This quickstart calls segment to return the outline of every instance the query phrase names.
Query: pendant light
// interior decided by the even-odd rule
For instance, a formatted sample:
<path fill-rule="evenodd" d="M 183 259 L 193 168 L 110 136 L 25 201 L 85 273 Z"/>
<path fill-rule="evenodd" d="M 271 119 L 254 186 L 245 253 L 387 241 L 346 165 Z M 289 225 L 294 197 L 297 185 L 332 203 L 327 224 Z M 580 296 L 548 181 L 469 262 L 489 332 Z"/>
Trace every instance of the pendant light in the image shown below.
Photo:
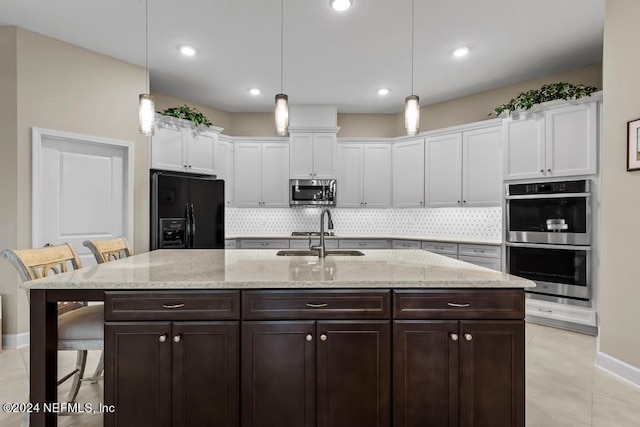
<path fill-rule="evenodd" d="M 281 90 L 279 94 L 275 95 L 275 127 L 277 136 L 288 136 L 289 116 L 288 96 L 283 93 L 283 31 L 284 9 L 284 0 L 281 0 Z"/>
<path fill-rule="evenodd" d="M 411 5 L 411 92 L 412 94 L 405 99 L 405 128 L 407 136 L 416 136 L 419 131 L 420 109 L 418 96 L 413 94 L 414 76 L 414 0 L 412 0 Z"/>
<path fill-rule="evenodd" d="M 149 136 L 154 135 L 154 120 L 155 112 L 154 99 L 150 94 L 148 60 L 148 0 L 145 0 L 145 67 L 146 85 L 145 85 L 147 92 L 139 95 L 139 132 L 144 135 Z"/>

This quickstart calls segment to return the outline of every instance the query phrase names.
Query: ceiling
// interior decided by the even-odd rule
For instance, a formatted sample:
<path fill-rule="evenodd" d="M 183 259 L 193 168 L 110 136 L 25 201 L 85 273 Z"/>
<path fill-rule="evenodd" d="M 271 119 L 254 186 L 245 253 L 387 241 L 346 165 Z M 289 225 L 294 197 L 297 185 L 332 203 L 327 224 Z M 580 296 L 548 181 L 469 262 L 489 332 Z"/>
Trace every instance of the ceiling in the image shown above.
<path fill-rule="evenodd" d="M 415 0 L 414 94 L 419 95 L 423 106 L 599 62 L 602 58 L 604 0 Z M 152 90 L 231 112 L 272 112 L 275 93 L 280 93 L 281 59 L 280 51 L 281 9 L 279 0 L 148 0 L 148 60 Z M 402 110 L 405 97 L 411 94 L 411 0 L 355 0 L 351 10 L 339 13 L 329 7 L 329 0 L 284 0 L 283 55 L 283 89 L 292 104 L 334 104 L 341 113 L 396 113 Z M 0 25 L 14 25 L 141 66 L 145 64 L 145 0 L 0 0 Z M 177 49 L 183 43 L 197 48 L 197 56 L 184 58 Z M 454 58 L 450 53 L 459 46 L 469 46 L 470 52 L 465 58 Z M 252 87 L 258 87 L 263 94 L 254 97 L 247 92 Z M 378 95 L 377 90 L 384 86 L 391 91 L 386 97 Z"/>

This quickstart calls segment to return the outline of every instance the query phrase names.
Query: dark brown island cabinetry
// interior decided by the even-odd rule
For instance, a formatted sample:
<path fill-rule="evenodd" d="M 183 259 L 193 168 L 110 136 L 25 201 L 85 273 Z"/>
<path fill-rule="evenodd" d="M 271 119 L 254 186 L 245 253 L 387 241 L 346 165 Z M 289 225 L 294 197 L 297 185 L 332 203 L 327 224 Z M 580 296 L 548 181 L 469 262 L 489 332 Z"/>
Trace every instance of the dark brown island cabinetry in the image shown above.
<path fill-rule="evenodd" d="M 478 291 L 405 291 L 396 292 L 393 332 L 394 338 L 394 427 L 440 426 L 445 427 L 524 427 L 524 315 L 524 297 L 520 290 L 497 290 L 492 292 Z"/>
<path fill-rule="evenodd" d="M 105 414 L 105 427 L 146 426 L 277 427 L 524 427 L 524 291 L 520 289 L 386 289 L 350 289 L 175 291 L 105 291 L 105 403 L 115 405 L 115 414 Z"/>
<path fill-rule="evenodd" d="M 150 292 L 105 292 L 105 403 L 116 406 L 115 413 L 104 415 L 104 425 L 110 427 L 147 426 L 168 427 L 206 426 L 235 427 L 239 426 L 239 383 L 238 372 L 239 350 L 239 291 L 220 291 L 179 293 L 154 291 Z"/>

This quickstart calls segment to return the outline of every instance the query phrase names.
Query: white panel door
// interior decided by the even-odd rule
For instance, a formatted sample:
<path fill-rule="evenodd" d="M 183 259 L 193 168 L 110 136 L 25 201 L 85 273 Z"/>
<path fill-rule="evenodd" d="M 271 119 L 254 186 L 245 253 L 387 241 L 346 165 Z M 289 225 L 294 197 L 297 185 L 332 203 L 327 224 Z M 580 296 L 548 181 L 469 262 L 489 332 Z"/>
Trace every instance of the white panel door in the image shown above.
<path fill-rule="evenodd" d="M 425 138 L 425 205 L 431 207 L 454 207 L 461 206 L 462 182 L 462 133 L 454 133 L 454 134 Z"/>
<path fill-rule="evenodd" d="M 151 167 L 155 169 L 181 171 L 187 170 L 187 150 L 183 140 L 184 136 L 182 128 L 176 125 L 163 123 L 157 123 L 155 132 L 151 139 Z"/>
<path fill-rule="evenodd" d="M 262 144 L 258 143 L 236 143 L 234 149 L 234 198 L 236 207 L 261 207 L 261 185 L 262 175 L 261 168 Z"/>
<path fill-rule="evenodd" d="M 587 103 L 588 104 L 572 105 L 545 111 L 546 127 L 546 176 L 570 176 L 595 174 L 597 170 L 597 102 Z"/>
<path fill-rule="evenodd" d="M 544 115 L 540 113 L 534 113 L 532 114 L 522 114 L 516 117 L 512 117 L 506 118 L 503 122 L 503 138 L 505 142 L 504 179 L 520 179 L 539 178 L 545 176 L 545 130 Z"/>
<path fill-rule="evenodd" d="M 371 208 L 385 208 L 391 206 L 391 144 L 364 144 L 363 179 L 363 199 L 366 207 Z"/>
<path fill-rule="evenodd" d="M 476 206 L 501 206 L 503 197 L 502 186 L 502 132 L 500 127 L 463 132 L 463 205 L 471 207 Z"/>
<path fill-rule="evenodd" d="M 313 179 L 313 133 L 292 133 L 290 136 L 290 177 L 293 179 Z"/>
<path fill-rule="evenodd" d="M 71 243 L 79 255 L 84 266 L 95 264 L 95 259 L 89 250 L 82 245 L 85 240 L 103 240 L 123 236 L 131 241 L 128 222 L 133 218 L 129 213 L 129 168 L 128 149 L 123 146 L 115 146 L 42 135 L 38 161 L 34 161 L 34 191 L 34 209 L 33 213 L 34 229 L 33 243 L 37 248 L 46 244 L 56 245 L 63 243 Z"/>
<path fill-rule="evenodd" d="M 232 206 L 233 200 L 233 144 L 228 141 L 216 141 L 214 155 L 214 172 L 219 179 L 223 179 L 225 182 L 225 202 L 227 207 Z"/>
<path fill-rule="evenodd" d="M 316 133 L 313 137 L 313 174 L 314 179 L 331 179 L 335 178 L 336 174 L 334 165 L 336 160 L 336 134 L 330 133 Z"/>
<path fill-rule="evenodd" d="M 393 144 L 392 149 L 393 201 L 393 206 L 402 208 L 409 207 L 424 207 L 424 139 L 416 139 Z"/>
<path fill-rule="evenodd" d="M 337 166 L 337 207 L 358 208 L 363 207 L 363 144 L 358 144 L 348 143 L 338 145 Z"/>
<path fill-rule="evenodd" d="M 214 174 L 214 146 L 216 137 L 210 134 L 197 132 L 191 129 L 184 129 L 187 142 L 188 162 L 188 171 L 193 173 Z"/>
<path fill-rule="evenodd" d="M 269 142 L 262 144 L 262 207 L 289 207 L 289 148 L 288 143 Z"/>

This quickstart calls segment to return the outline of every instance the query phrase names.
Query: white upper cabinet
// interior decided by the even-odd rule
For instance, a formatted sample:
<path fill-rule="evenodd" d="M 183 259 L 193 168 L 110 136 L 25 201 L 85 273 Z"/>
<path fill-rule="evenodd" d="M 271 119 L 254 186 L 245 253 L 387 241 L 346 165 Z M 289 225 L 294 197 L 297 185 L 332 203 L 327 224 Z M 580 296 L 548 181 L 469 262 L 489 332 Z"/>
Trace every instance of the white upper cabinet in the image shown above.
<path fill-rule="evenodd" d="M 337 207 L 358 208 L 362 207 L 375 208 L 383 208 L 391 206 L 391 145 L 387 143 L 339 143 L 338 147 L 337 162 Z"/>
<path fill-rule="evenodd" d="M 462 202 L 461 196 L 462 192 L 462 132 L 452 134 L 425 138 L 425 206 L 430 207 L 438 207 L 461 206 Z"/>
<path fill-rule="evenodd" d="M 336 133 L 297 133 L 292 132 L 290 135 L 290 177 L 293 179 L 332 179 L 336 177 L 335 167 L 336 159 Z"/>
<path fill-rule="evenodd" d="M 420 207 L 424 207 L 424 176 L 425 170 L 424 155 L 424 138 L 418 138 L 392 144 L 393 206 L 401 208 Z"/>
<path fill-rule="evenodd" d="M 577 104 L 558 104 L 532 112 L 517 114 L 502 121 L 505 143 L 505 179 L 516 179 L 545 178 L 597 174 L 598 114 L 598 101 L 593 101 Z"/>
<path fill-rule="evenodd" d="M 234 147 L 234 201 L 236 207 L 289 207 L 288 187 L 289 175 L 289 148 L 287 142 L 235 142 Z"/>
<path fill-rule="evenodd" d="M 234 175 L 233 170 L 234 162 L 233 149 L 234 147 L 231 141 L 225 140 L 220 137 L 215 146 L 214 163 L 214 170 L 217 177 L 225 181 L 225 202 L 227 207 L 233 206 L 233 196 L 234 188 L 233 181 Z"/>
<path fill-rule="evenodd" d="M 214 148 L 219 132 L 223 129 L 212 127 L 208 128 L 194 127 L 189 121 L 159 116 L 156 121 L 154 134 L 151 139 L 151 167 L 155 169 L 206 174 L 215 174 L 214 161 Z"/>
<path fill-rule="evenodd" d="M 502 164 L 502 132 L 500 126 L 463 132 L 462 145 L 462 162 L 463 166 L 462 181 L 462 194 L 463 206 L 473 207 L 488 206 L 501 206 L 503 197 L 502 186 L 503 181 Z"/>

